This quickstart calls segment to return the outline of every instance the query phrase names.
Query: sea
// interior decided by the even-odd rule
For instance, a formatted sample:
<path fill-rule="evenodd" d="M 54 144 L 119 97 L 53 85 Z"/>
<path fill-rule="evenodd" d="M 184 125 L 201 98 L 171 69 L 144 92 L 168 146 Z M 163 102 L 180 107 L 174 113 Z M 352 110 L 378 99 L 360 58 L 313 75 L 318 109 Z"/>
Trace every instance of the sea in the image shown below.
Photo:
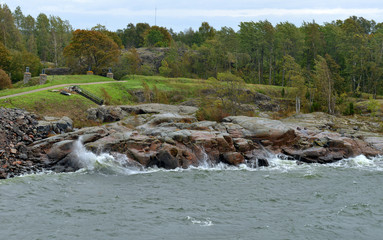
<path fill-rule="evenodd" d="M 93 239 L 91 240 L 126 239 L 285 239 L 295 240 L 304 239 L 383 239 L 383 156 L 371 159 L 360 156 L 325 165 L 313 164 L 301 164 L 270 154 L 269 159 L 270 167 L 258 167 L 244 164 L 236 167 L 223 164 L 213 165 L 206 158 L 201 160 L 200 166 L 183 169 L 166 170 L 157 168 L 143 169 L 123 167 L 127 157 L 112 156 L 106 153 L 97 155 L 87 151 L 79 142 L 76 151 L 86 167 L 74 173 L 39 172 L 0 181 L 0 239 L 12 240 Z"/>

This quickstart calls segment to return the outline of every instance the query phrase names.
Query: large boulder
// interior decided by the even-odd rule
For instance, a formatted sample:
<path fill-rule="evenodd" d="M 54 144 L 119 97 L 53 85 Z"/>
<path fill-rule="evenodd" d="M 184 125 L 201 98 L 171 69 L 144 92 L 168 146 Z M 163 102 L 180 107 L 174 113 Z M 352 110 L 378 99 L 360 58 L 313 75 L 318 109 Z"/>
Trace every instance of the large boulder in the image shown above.
<path fill-rule="evenodd" d="M 90 120 L 102 122 L 111 122 L 118 121 L 124 118 L 126 115 L 120 107 L 116 106 L 100 106 L 100 107 L 88 109 L 87 114 L 87 118 Z"/>
<path fill-rule="evenodd" d="M 182 115 L 193 115 L 199 109 L 196 107 L 180 105 L 171 105 L 155 103 L 151 103 L 149 104 L 143 104 L 131 106 L 127 105 L 123 106 L 120 106 L 121 109 L 129 113 L 142 114 L 151 114 L 170 113 Z"/>
<path fill-rule="evenodd" d="M 272 120 L 263 118 L 240 116 L 232 116 L 222 119 L 226 123 L 232 123 L 240 126 L 240 127 L 233 125 L 229 131 L 233 137 L 238 138 L 244 138 L 251 139 L 254 141 L 260 141 L 263 145 L 267 146 L 271 145 L 272 146 L 279 147 L 285 145 L 290 145 L 296 141 L 297 137 L 294 130 L 290 127 L 278 120 Z"/>

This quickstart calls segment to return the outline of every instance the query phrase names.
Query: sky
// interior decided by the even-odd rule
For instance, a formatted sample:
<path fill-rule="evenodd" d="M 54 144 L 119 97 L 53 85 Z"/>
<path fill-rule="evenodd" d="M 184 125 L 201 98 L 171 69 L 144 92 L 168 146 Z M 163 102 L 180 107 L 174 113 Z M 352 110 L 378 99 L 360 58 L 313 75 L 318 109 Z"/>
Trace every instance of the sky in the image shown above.
<path fill-rule="evenodd" d="M 217 30 L 225 26 L 238 30 L 240 22 L 267 20 L 274 25 L 287 21 L 299 26 L 305 21 L 310 22 L 314 21 L 320 24 L 339 19 L 343 20 L 354 15 L 378 22 L 383 22 L 383 0 L 318 0 L 314 1 L 308 0 L 304 1 L 300 0 L 279 1 L 275 0 L 191 0 L 186 1 L 180 0 L 65 0 L 0 0 L 1 5 L 6 3 L 12 12 L 19 5 L 24 15 L 30 15 L 36 18 L 40 13 L 57 16 L 64 20 L 68 20 L 74 29 L 89 29 L 98 24 L 104 25 L 108 29 L 112 31 L 125 28 L 130 23 L 134 24 L 143 22 L 168 28 L 178 32 L 191 28 L 198 29 L 202 22 L 207 22 Z"/>

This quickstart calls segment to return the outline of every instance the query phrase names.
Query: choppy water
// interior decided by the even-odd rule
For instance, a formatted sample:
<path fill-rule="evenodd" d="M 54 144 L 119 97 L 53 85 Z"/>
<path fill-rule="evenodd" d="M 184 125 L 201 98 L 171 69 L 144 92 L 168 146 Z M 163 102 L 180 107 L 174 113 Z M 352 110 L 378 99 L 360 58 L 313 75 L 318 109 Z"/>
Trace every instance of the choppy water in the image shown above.
<path fill-rule="evenodd" d="M 0 239 L 177 239 L 382 239 L 383 233 L 383 162 L 381 158 L 370 160 L 362 156 L 328 165 L 296 165 L 294 162 L 271 158 L 272 167 L 253 169 L 243 166 L 237 168 L 224 165 L 209 167 L 206 163 L 198 168 L 171 170 L 150 169 L 144 171 L 123 168 L 114 158 L 106 154 L 98 156 L 86 152 L 80 147 L 79 152 L 88 168 L 75 173 L 59 174 L 47 173 L 31 175 L 0 181 Z"/>

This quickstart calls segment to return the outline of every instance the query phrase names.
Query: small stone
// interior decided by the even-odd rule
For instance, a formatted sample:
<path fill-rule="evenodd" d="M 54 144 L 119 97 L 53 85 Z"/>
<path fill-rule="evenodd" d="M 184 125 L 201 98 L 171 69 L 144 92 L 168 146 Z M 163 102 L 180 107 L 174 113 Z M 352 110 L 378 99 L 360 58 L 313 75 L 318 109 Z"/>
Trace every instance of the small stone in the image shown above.
<path fill-rule="evenodd" d="M 17 150 L 13 148 L 11 148 L 10 151 L 12 154 L 16 154 L 17 152 Z"/>

